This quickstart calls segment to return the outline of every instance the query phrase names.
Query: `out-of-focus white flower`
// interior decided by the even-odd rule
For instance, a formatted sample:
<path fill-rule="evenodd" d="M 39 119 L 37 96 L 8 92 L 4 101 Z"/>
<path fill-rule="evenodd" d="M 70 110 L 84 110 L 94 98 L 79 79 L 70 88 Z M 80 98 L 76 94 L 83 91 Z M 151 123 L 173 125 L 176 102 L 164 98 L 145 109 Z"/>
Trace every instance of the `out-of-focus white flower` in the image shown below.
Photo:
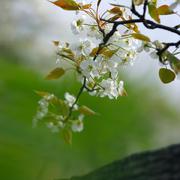
<path fill-rule="evenodd" d="M 119 63 L 120 63 L 118 59 L 116 59 L 118 58 L 107 61 L 107 67 L 109 70 L 111 74 L 111 78 L 114 79 L 116 79 L 118 75 L 118 69 Z"/>
<path fill-rule="evenodd" d="M 86 38 L 87 39 L 80 39 L 79 43 L 77 43 L 73 46 L 75 47 L 72 47 L 72 50 L 75 50 L 77 56 L 78 55 L 88 56 L 92 50 L 95 46 L 93 43 L 93 42 Z"/>
<path fill-rule="evenodd" d="M 150 50 L 151 45 L 152 46 L 150 43 L 146 42 L 142 42 L 141 44 L 142 45 L 137 48 L 137 52 L 139 52 L 139 53 L 143 51 L 143 50 L 147 52 L 151 51 Z"/>
<path fill-rule="evenodd" d="M 101 97 L 107 96 L 111 99 L 116 98 L 118 97 L 117 82 L 112 80 L 113 79 L 108 78 L 107 80 L 103 80 L 100 84 L 101 85 L 103 89 L 101 95 Z"/>
<path fill-rule="evenodd" d="M 178 80 L 180 80 L 180 73 L 178 73 L 176 77 L 177 77 Z"/>
<path fill-rule="evenodd" d="M 71 29 L 74 34 L 76 35 L 80 33 L 82 30 L 83 32 L 84 26 L 84 22 L 86 17 L 84 16 L 83 15 L 80 19 L 72 21 L 71 25 Z"/>
<path fill-rule="evenodd" d="M 133 65 L 134 63 L 134 59 L 135 59 L 137 54 L 136 51 L 130 50 L 132 51 L 125 52 L 121 54 L 121 58 L 123 62 L 124 65 Z"/>
<path fill-rule="evenodd" d="M 116 31 L 112 37 L 110 38 L 109 43 L 112 43 L 116 45 L 120 45 L 119 44 L 122 39 L 121 40 L 122 37 L 119 31 Z"/>
<path fill-rule="evenodd" d="M 119 95 L 122 96 L 124 95 L 124 82 L 122 81 L 119 82 L 118 91 Z"/>
<path fill-rule="evenodd" d="M 161 49 L 165 46 L 159 41 L 157 40 L 153 42 L 153 43 L 157 49 Z"/>
<path fill-rule="evenodd" d="M 55 96 L 53 95 L 49 95 L 45 97 L 44 97 L 40 100 L 38 102 L 39 105 L 38 110 L 36 114 L 33 119 L 33 126 L 35 127 L 38 122 L 39 121 L 43 119 L 48 113 L 49 100 L 53 97 Z"/>
<path fill-rule="evenodd" d="M 158 56 L 156 51 L 152 51 L 150 54 L 150 57 L 153 59 L 158 59 L 160 57 Z"/>
<path fill-rule="evenodd" d="M 47 126 L 51 131 L 53 133 L 58 133 L 59 131 L 59 129 L 57 125 L 56 126 L 53 122 L 49 122 L 48 121 Z"/>
<path fill-rule="evenodd" d="M 54 99 L 55 95 L 54 97 L 54 94 L 51 94 L 44 97 L 44 99 L 48 101 L 49 101 L 53 99 Z"/>
<path fill-rule="evenodd" d="M 38 112 L 37 112 L 36 116 L 37 120 L 39 120 L 45 117 L 48 112 L 48 108 L 49 104 L 47 100 L 44 98 L 42 99 L 38 102 L 39 106 Z"/>
<path fill-rule="evenodd" d="M 82 115 L 80 115 L 78 119 L 79 120 L 73 120 L 72 123 L 71 127 L 73 132 L 79 132 L 83 131 L 84 127 L 83 120 L 84 116 Z"/>
<path fill-rule="evenodd" d="M 58 58 L 56 61 L 57 66 L 59 64 L 61 64 L 61 60 Z"/>
<path fill-rule="evenodd" d="M 83 74 L 88 78 L 93 78 L 99 76 L 99 74 L 96 68 L 96 62 L 92 60 L 94 59 L 88 59 L 90 60 L 85 60 L 81 62 L 80 67 L 82 71 Z"/>
<path fill-rule="evenodd" d="M 75 103 L 76 99 L 75 97 L 67 92 L 65 94 L 65 101 L 69 107 L 72 107 L 74 105 L 74 107 L 75 111 L 76 110 L 78 109 L 78 105 L 76 103 L 75 106 L 74 103 Z"/>
<path fill-rule="evenodd" d="M 170 5 L 170 8 L 172 11 L 177 8 L 180 3 L 180 0 L 176 0 L 175 2 Z"/>
<path fill-rule="evenodd" d="M 93 25 L 89 26 L 87 34 L 88 37 L 94 38 L 98 40 L 102 40 L 103 37 L 101 32 L 99 30 L 97 26 L 98 25 Z"/>

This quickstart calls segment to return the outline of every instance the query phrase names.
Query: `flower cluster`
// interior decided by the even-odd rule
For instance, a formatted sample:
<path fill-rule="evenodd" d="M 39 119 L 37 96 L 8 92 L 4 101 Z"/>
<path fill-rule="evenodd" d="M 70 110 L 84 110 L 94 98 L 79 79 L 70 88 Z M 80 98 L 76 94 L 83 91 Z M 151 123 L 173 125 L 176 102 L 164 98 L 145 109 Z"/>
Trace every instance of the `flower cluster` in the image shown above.
<path fill-rule="evenodd" d="M 64 100 L 58 99 L 55 95 L 43 92 L 38 92 L 38 94 L 42 96 L 42 98 L 38 103 L 38 110 L 33 120 L 33 122 L 34 126 L 38 125 L 36 124 L 42 121 L 46 122 L 47 127 L 53 132 L 56 133 L 64 129 L 68 129 L 73 131 L 74 132 L 80 132 L 82 131 L 84 126 L 83 125 L 84 114 L 85 114 L 83 110 L 85 109 L 84 107 L 80 107 L 75 103 L 75 99 L 76 100 L 74 96 L 68 93 L 65 93 L 65 97 Z M 71 119 L 67 121 L 67 118 L 69 114 L 69 110 L 68 109 L 72 107 L 73 104 L 73 117 L 71 117 Z M 80 113 L 80 115 L 76 115 L 76 111 Z"/>
<path fill-rule="evenodd" d="M 133 65 L 134 60 L 137 55 L 137 51 L 139 47 L 139 41 L 135 39 L 129 35 L 132 31 L 131 29 L 126 29 L 127 36 L 121 35 L 121 29 L 118 29 L 110 39 L 108 43 L 103 48 L 98 45 L 103 42 L 103 35 L 99 30 L 96 24 L 86 21 L 85 22 L 86 17 L 81 18 L 76 20 L 71 23 L 72 32 L 76 35 L 84 36 L 84 39 L 79 38 L 79 41 L 71 44 L 62 42 L 57 48 L 58 61 L 62 59 L 69 62 L 69 65 L 76 69 L 79 77 L 78 79 L 82 82 L 85 77 L 86 79 L 85 89 L 92 95 L 103 97 L 107 96 L 111 99 L 116 99 L 120 96 L 126 95 L 126 91 L 124 89 L 124 84 L 119 75 L 120 68 L 125 65 Z M 112 29 L 112 25 L 107 24 L 103 26 L 104 31 L 108 33 Z"/>
<path fill-rule="evenodd" d="M 57 47 L 57 65 L 62 67 L 51 72 L 49 77 L 52 79 L 58 77 L 66 72 L 64 64 L 67 64 L 67 69 L 71 69 L 77 71 L 78 79 L 83 85 L 83 91 L 87 91 L 90 95 L 102 97 L 107 97 L 111 99 L 116 99 L 120 96 L 123 96 L 127 94 L 124 88 L 124 83 L 119 74 L 120 68 L 126 65 L 132 65 L 137 55 L 137 51 L 139 47 L 138 40 L 134 39 L 130 34 L 133 32 L 132 28 L 126 28 L 118 29 L 109 39 L 108 43 L 103 43 L 105 34 L 107 34 L 112 30 L 113 26 L 107 23 L 103 24 L 101 28 L 94 18 L 92 21 L 88 19 L 89 15 L 91 18 L 91 10 L 88 14 L 85 10 L 84 14 L 76 13 L 77 19 L 72 22 L 70 26 L 72 31 L 79 39 L 76 43 L 72 43 L 55 41 L 54 43 Z M 80 132 L 84 129 L 83 120 L 85 115 L 93 115 L 96 113 L 86 106 L 79 106 L 77 103 L 78 99 L 70 94 L 66 92 L 64 100 L 58 99 L 55 95 L 45 93 L 39 103 L 38 111 L 34 119 L 34 125 L 43 120 L 45 121 L 48 128 L 53 132 L 58 132 L 65 129 L 74 132 Z M 111 17 L 112 13 L 109 12 L 108 16 Z M 103 30 L 104 36 L 102 33 Z"/>
<path fill-rule="evenodd" d="M 111 4 L 112 7 L 104 12 L 100 12 L 99 8 L 101 1 L 97 1 L 95 5 L 86 1 L 64 0 L 63 3 L 59 0 L 52 3 L 65 10 L 74 10 L 77 18 L 71 22 L 70 26 L 72 33 L 76 36 L 78 40 L 72 43 L 57 41 L 53 41 L 57 48 L 57 59 L 56 64 L 59 66 L 53 70 L 46 78 L 47 80 L 57 79 L 63 75 L 69 70 L 74 70 L 77 74 L 78 80 L 82 85 L 76 97 L 75 97 L 68 93 L 65 93 L 65 98 L 62 100 L 51 94 L 43 93 L 39 93 L 44 96 L 39 102 L 38 111 L 34 119 L 35 124 L 43 119 L 46 121 L 47 127 L 51 129 L 52 132 L 58 132 L 62 129 L 68 130 L 68 133 L 66 133 L 65 138 L 70 137 L 69 132 L 81 132 L 83 129 L 83 119 L 85 115 L 94 115 L 95 113 L 86 106 L 79 106 L 78 101 L 82 92 L 87 91 L 91 96 L 106 97 L 110 99 L 117 99 L 118 97 L 127 95 L 126 91 L 124 87 L 124 82 L 121 78 L 120 71 L 122 67 L 133 64 L 138 54 L 143 51 L 148 52 L 152 58 L 159 58 L 160 62 L 164 65 L 168 63 L 173 71 L 164 68 L 160 69 L 159 75 L 163 83 L 168 83 L 174 80 L 175 76 L 174 71 L 177 75 L 180 71 L 180 64 L 176 56 L 168 51 L 164 44 L 158 41 L 152 42 L 148 36 L 141 34 L 136 23 L 146 23 L 145 19 L 146 11 L 146 5 L 153 6 L 148 8 L 149 11 L 154 10 L 159 10 L 159 15 L 155 17 L 153 12 L 149 12 L 150 16 L 156 21 L 160 22 L 159 16 L 163 13 L 169 14 L 174 13 L 166 6 L 162 6 L 157 9 L 157 3 L 151 0 L 147 1 L 144 5 L 144 15 L 139 15 L 134 6 L 141 6 L 145 1 L 141 0 L 139 1 L 133 0 L 132 9 L 125 6 L 116 4 L 117 5 Z M 155 24 L 154 22 L 148 21 L 147 28 L 153 29 Z M 133 19 L 132 12 L 141 19 Z"/>
<path fill-rule="evenodd" d="M 157 53 L 157 49 L 162 49 L 164 47 L 163 44 L 156 40 L 157 41 L 151 42 L 142 42 L 140 48 L 139 46 L 138 51 L 140 54 L 143 50 L 144 51 L 147 53 L 149 53 L 150 57 L 153 59 L 159 59 L 159 57 Z"/>

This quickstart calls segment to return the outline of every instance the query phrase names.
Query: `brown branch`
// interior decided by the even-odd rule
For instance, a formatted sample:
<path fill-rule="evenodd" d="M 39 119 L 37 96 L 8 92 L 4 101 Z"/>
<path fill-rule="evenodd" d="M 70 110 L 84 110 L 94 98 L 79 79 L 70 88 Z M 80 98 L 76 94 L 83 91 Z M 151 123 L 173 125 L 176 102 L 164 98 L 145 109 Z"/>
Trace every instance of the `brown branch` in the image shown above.
<path fill-rule="evenodd" d="M 69 113 L 67 117 L 66 117 L 64 121 L 67 122 L 65 121 L 69 121 L 67 120 L 71 117 L 73 110 L 74 106 L 76 105 L 82 93 L 85 88 L 86 84 L 86 77 L 84 77 L 84 79 L 83 84 L 78 93 L 76 97 L 76 100 L 75 101 L 69 109 Z"/>

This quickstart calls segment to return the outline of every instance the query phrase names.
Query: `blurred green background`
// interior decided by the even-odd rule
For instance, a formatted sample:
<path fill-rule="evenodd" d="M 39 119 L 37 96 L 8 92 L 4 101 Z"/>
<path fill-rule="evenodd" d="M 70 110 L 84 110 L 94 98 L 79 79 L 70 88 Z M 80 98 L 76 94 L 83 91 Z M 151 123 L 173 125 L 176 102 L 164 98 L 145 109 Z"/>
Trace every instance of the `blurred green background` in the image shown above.
<path fill-rule="evenodd" d="M 82 133 L 73 135 L 73 144 L 69 145 L 65 144 L 61 136 L 57 134 L 53 134 L 44 126 L 40 126 L 36 128 L 32 128 L 32 118 L 36 112 L 37 102 L 39 98 L 34 92 L 34 90 L 41 90 L 53 92 L 61 98 L 66 91 L 76 94 L 80 84 L 76 83 L 74 74 L 67 75 L 59 81 L 45 82 L 44 77 L 50 68 L 56 66 L 53 47 L 49 42 L 64 33 L 62 28 L 54 28 L 67 24 L 58 19 L 54 20 L 54 12 L 59 18 L 62 12 L 58 13 L 46 1 L 45 5 L 34 0 L 25 2 L 19 0 L 13 3 L 8 0 L 1 2 L 1 9 L 0 23 L 4 25 L 0 27 L 0 179 L 7 180 L 52 180 L 57 178 L 83 174 L 115 160 L 120 159 L 132 153 L 156 148 L 174 143 L 178 143 L 180 134 L 180 117 L 179 108 L 173 99 L 179 100 L 180 95 L 173 90 L 179 82 L 175 82 L 174 86 L 163 86 L 158 79 L 157 74 L 157 64 L 150 60 L 151 68 L 145 68 L 144 72 L 140 72 L 139 64 L 127 71 L 123 70 L 122 77 L 125 81 L 128 92 L 128 97 L 122 97 L 115 101 L 100 98 L 92 97 L 85 93 L 82 95 L 80 102 L 87 105 L 98 112 L 99 115 L 86 118 L 85 123 L 85 129 Z M 63 38 L 70 38 L 68 32 Z M 23 7 L 28 7 L 31 10 L 25 11 Z M 144 55 L 142 55 L 140 61 L 144 59 Z M 134 78 L 139 72 L 141 75 Z M 10 13 L 5 14 L 8 9 Z M 32 18 L 36 15 L 36 19 Z M 162 88 L 166 89 L 167 93 Z"/>

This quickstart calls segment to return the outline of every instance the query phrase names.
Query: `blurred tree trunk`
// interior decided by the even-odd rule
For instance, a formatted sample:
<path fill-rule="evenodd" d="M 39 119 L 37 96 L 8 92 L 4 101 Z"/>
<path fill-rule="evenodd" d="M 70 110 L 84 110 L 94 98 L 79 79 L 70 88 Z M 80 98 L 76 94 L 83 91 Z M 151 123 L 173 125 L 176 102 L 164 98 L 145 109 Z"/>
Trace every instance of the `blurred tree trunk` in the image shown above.
<path fill-rule="evenodd" d="M 174 145 L 169 147 L 155 151 L 141 153 L 132 155 L 122 160 L 114 162 L 110 164 L 96 170 L 86 175 L 79 177 L 73 177 L 69 179 L 72 180 L 180 180 L 180 145 Z"/>

